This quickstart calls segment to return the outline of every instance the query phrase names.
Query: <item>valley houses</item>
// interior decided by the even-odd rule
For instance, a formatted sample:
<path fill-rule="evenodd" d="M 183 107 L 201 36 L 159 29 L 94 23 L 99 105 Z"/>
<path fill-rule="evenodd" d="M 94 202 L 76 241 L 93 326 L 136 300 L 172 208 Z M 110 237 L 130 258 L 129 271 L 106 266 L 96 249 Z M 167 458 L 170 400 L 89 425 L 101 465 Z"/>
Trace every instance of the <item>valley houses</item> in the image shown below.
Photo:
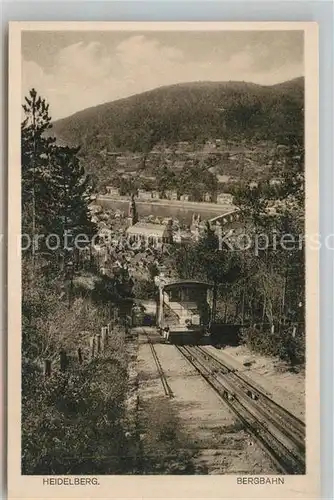
<path fill-rule="evenodd" d="M 175 190 L 166 190 L 163 196 L 157 190 L 153 190 L 149 191 L 142 189 L 138 189 L 136 196 L 137 200 L 140 201 L 160 200 L 160 199 L 176 201 L 183 201 L 185 202 L 192 201 L 190 195 L 186 193 L 179 196 Z M 214 202 L 211 193 L 205 193 L 202 202 L 209 203 L 228 204 L 232 205 L 233 201 L 233 196 L 229 193 L 218 193 Z M 106 186 L 106 196 L 109 196 L 113 198 L 117 198 L 121 199 L 126 197 L 120 195 L 120 189 L 113 186 Z"/>

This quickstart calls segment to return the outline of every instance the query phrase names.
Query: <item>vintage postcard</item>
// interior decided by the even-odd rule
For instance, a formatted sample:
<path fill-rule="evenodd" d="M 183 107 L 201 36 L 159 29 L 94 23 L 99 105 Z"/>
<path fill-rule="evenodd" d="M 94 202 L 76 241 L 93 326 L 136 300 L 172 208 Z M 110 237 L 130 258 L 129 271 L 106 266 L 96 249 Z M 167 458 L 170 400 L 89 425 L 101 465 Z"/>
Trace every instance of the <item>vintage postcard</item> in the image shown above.
<path fill-rule="evenodd" d="M 135 23 L 13 22 L 10 26 L 9 55 L 9 137 L 8 474 L 9 498 L 318 498 L 320 494 L 320 454 L 319 315 L 318 252 L 323 243 L 318 232 L 318 34 L 316 23 Z"/>

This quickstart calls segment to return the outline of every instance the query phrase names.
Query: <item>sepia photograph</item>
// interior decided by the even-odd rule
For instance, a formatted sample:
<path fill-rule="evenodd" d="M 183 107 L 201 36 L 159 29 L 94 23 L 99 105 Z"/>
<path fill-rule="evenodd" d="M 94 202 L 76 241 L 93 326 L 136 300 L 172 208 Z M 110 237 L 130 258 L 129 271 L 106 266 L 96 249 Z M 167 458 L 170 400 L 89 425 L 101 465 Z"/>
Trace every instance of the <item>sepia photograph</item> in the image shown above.
<path fill-rule="evenodd" d="M 309 416 L 317 396 L 317 362 L 309 358 L 318 352 L 316 271 L 308 271 L 308 264 L 317 266 L 317 179 L 316 146 L 306 169 L 311 124 L 307 118 L 307 94 L 314 104 L 317 94 L 308 94 L 306 68 L 313 56 L 305 52 L 305 24 L 281 23 L 243 23 L 243 28 L 227 23 L 216 30 L 170 23 L 154 29 L 142 25 L 113 29 L 116 23 L 91 24 L 61 23 L 16 23 L 11 45 L 20 56 L 15 83 L 15 125 L 12 117 L 13 149 L 9 193 L 16 208 L 9 264 L 16 272 L 12 289 L 12 351 L 19 377 L 14 408 L 19 451 L 12 463 L 21 476 L 43 476 L 43 485 L 98 485 L 101 476 L 239 476 L 241 484 L 284 485 L 286 476 L 306 477 L 309 472 L 309 430 L 318 436 L 317 416 Z M 313 140 L 318 137 L 315 118 Z"/>

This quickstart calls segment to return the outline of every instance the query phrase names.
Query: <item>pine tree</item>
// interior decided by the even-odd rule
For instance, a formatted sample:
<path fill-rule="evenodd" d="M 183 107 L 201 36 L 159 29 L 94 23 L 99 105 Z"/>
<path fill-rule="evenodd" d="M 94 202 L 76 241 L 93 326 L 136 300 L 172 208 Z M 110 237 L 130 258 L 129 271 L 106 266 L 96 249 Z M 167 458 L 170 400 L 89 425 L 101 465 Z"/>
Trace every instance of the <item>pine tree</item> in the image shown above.
<path fill-rule="evenodd" d="M 52 160 L 52 173 L 55 185 L 57 185 L 57 190 L 53 190 L 52 195 L 52 205 L 53 219 L 51 223 L 52 229 L 62 239 L 66 232 L 72 235 L 72 239 L 81 234 L 86 235 L 89 240 L 94 233 L 96 229 L 90 218 L 88 207 L 92 190 L 89 177 L 85 175 L 85 171 L 78 158 L 79 148 L 63 147 L 57 147 Z"/>
<path fill-rule="evenodd" d="M 68 233 L 67 244 L 73 246 L 74 238 L 79 234 L 84 234 L 87 244 L 95 231 L 95 226 L 91 221 L 88 207 L 90 200 L 91 190 L 90 181 L 79 161 L 79 148 L 62 147 L 57 145 L 54 138 L 48 133 L 52 126 L 49 111 L 49 107 L 45 100 L 38 96 L 36 91 L 32 89 L 26 98 L 23 107 L 25 118 L 21 126 L 22 156 L 22 208 L 23 220 L 22 229 L 30 235 L 42 234 L 47 235 L 56 234 L 61 244 L 59 248 L 53 248 L 53 254 L 58 255 L 63 254 L 65 233 Z M 33 261 L 35 261 L 35 248 L 32 244 Z M 44 247 L 42 251 L 49 250 Z"/>
<path fill-rule="evenodd" d="M 23 107 L 25 118 L 21 125 L 21 161 L 22 183 L 22 229 L 30 234 L 34 235 L 45 229 L 45 217 L 48 213 L 49 191 L 52 178 L 50 169 L 51 165 L 50 161 L 53 153 L 54 138 L 46 136 L 46 132 L 51 128 L 51 118 L 49 115 L 49 106 L 44 99 L 37 95 L 36 89 L 32 89 L 26 98 Z M 34 255 L 34 246 L 32 246 L 32 251 Z"/>

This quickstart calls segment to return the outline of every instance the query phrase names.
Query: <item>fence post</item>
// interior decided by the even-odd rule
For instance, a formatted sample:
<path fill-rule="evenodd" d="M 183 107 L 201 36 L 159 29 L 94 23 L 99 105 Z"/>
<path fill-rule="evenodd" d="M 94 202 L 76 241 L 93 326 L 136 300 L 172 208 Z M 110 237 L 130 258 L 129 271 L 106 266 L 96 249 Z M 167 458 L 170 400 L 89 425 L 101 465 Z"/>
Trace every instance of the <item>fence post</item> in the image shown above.
<path fill-rule="evenodd" d="M 77 352 L 78 354 L 78 358 L 79 364 L 82 364 L 83 360 L 82 352 L 81 348 L 78 348 Z"/>
<path fill-rule="evenodd" d="M 60 349 L 59 353 L 60 357 L 60 370 L 63 372 L 65 372 L 67 368 L 68 364 L 67 354 L 66 353 L 64 349 Z"/>
<path fill-rule="evenodd" d="M 100 354 L 101 350 L 101 336 L 102 335 L 98 334 L 96 336 L 96 348 L 97 346 L 96 350 L 98 355 Z"/>
<path fill-rule="evenodd" d="M 49 359 L 45 359 L 47 360 L 44 360 L 44 375 L 45 377 L 49 377 L 51 374 L 51 361 Z"/>
<path fill-rule="evenodd" d="M 130 330 L 129 323 L 129 319 L 127 318 L 130 318 L 126 315 L 124 320 L 124 324 L 125 334 L 128 335 Z"/>
<path fill-rule="evenodd" d="M 95 356 L 95 337 L 93 336 L 91 336 L 89 340 L 90 352 L 90 360 L 92 360 Z"/>
<path fill-rule="evenodd" d="M 101 347 L 103 353 L 105 349 L 105 348 L 108 344 L 108 327 L 106 326 L 101 328 Z"/>

